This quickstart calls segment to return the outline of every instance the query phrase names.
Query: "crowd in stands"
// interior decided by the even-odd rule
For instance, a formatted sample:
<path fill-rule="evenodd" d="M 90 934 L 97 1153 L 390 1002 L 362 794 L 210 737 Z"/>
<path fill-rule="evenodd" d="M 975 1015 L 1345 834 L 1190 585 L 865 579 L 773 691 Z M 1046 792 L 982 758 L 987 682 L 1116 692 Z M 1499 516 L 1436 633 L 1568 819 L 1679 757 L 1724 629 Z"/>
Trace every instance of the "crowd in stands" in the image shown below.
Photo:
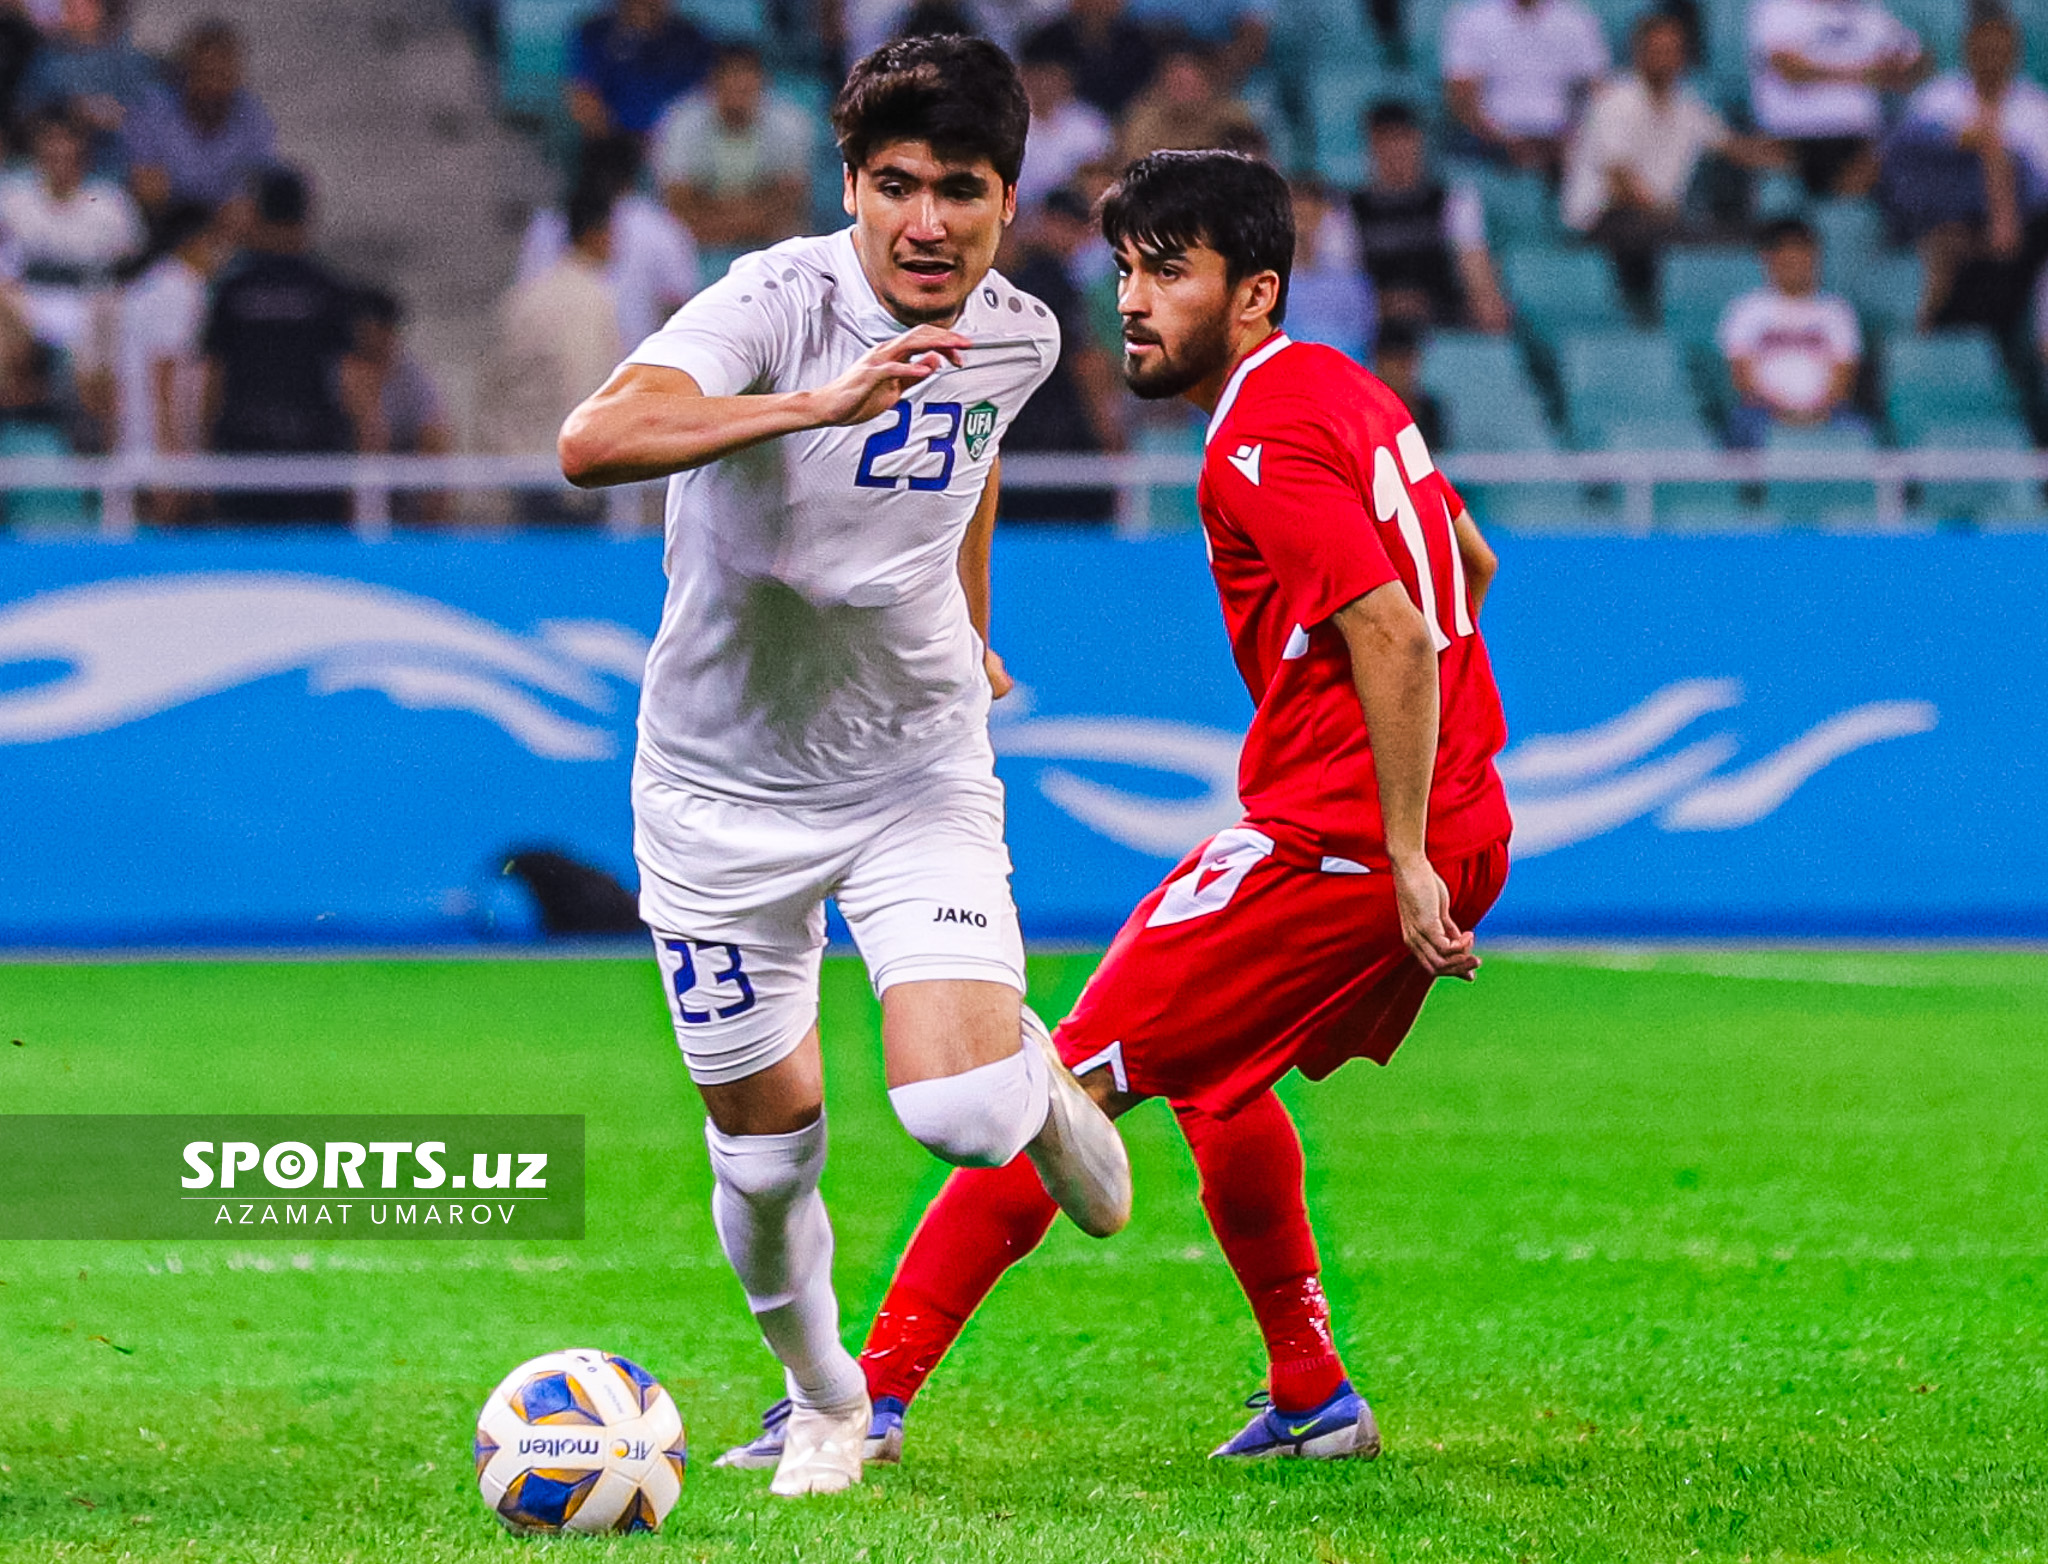
<path fill-rule="evenodd" d="M 206 18 L 188 28 L 169 59 L 152 59 L 131 42 L 123 0 L 0 1 L 0 134 L 10 158 L 0 177 L 0 454 L 435 453 L 452 450 L 452 430 L 431 377 L 403 345 L 404 308 L 394 294 L 343 279 L 313 255 L 313 194 L 305 177 L 280 161 L 272 116 L 246 83 L 243 39 L 229 23 Z M 140 497 L 144 519 L 161 522 L 347 521 L 346 496 L 158 491 Z M 413 496 L 400 503 L 407 519 L 432 520 L 447 509 L 441 496 Z M 49 516 L 49 496 L 7 496 L 7 514 Z"/>
<path fill-rule="evenodd" d="M 531 217 L 480 386 L 478 444 L 497 453 L 549 453 L 559 420 L 620 356 L 739 253 L 843 219 L 824 108 L 848 59 L 907 31 L 983 31 L 1020 60 L 1033 113 L 1017 218 L 998 263 L 1060 316 L 1067 358 L 1008 439 L 1012 450 L 1186 449 L 1190 428 L 1120 390 L 1113 264 L 1088 223 L 1093 202 L 1126 160 L 1163 147 L 1230 147 L 1269 155 L 1291 173 L 1300 238 L 1288 329 L 1369 361 L 1414 404 L 1432 441 L 1456 449 L 1686 445 L 1696 435 L 1739 449 L 1796 437 L 1901 442 L 1927 434 L 1892 394 L 1909 337 L 1979 333 L 1945 363 L 1990 365 L 1978 422 L 1937 421 L 1945 437 L 1999 444 L 2043 426 L 2039 352 L 2048 346 L 2048 92 L 2029 75 L 2022 30 L 1982 0 L 1278 0 L 779 0 L 737 28 L 718 0 L 596 0 L 559 41 L 563 199 Z M 164 61 L 132 44 L 122 0 L 0 0 L 0 130 L 11 158 L 0 180 L 0 451 L 441 451 L 454 438 L 429 375 L 404 351 L 399 301 L 339 278 L 312 255 L 313 191 L 280 162 L 272 116 L 246 84 L 242 40 L 217 20 L 194 24 Z M 279 498 L 165 496 L 148 503 L 164 519 L 255 517 Z M 1063 520 L 1107 514 L 1105 494 L 1021 495 L 1010 514 Z M 1598 378 L 1636 363 L 1677 366 L 1619 413 Z M 569 496 L 533 498 L 531 518 L 576 521 L 588 514 Z M 1927 23 L 1945 5 L 1955 37 Z"/>

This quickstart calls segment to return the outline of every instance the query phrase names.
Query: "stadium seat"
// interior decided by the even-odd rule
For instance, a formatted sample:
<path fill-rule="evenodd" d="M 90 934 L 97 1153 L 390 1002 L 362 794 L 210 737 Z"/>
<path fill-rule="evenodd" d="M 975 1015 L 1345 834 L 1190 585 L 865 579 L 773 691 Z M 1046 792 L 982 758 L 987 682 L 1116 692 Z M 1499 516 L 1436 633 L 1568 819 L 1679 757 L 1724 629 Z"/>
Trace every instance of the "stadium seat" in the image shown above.
<path fill-rule="evenodd" d="M 2047 511 L 2040 483 L 2015 480 L 1987 479 L 1930 481 L 1922 485 L 1912 507 L 1915 514 L 1929 521 L 2039 521 Z M 2016 418 L 1982 417 L 1959 422 L 1930 422 L 1919 429 L 1914 443 L 1932 449 L 2016 452 L 2035 449 L 2028 430 Z"/>
<path fill-rule="evenodd" d="M 1756 525 L 1756 512 L 1746 504 L 1741 484 L 1726 482 L 1659 482 L 1654 489 L 1654 515 L 1658 526 L 1698 530 L 1749 529 Z M 1709 452 L 1721 449 L 1718 441 L 1697 414 L 1685 420 L 1634 420 L 1614 422 L 1605 428 L 1603 446 L 1611 450 Z"/>
<path fill-rule="evenodd" d="M 80 490 L 16 488 L 0 496 L 0 514 L 17 534 L 79 532 L 93 525 L 96 511 L 92 497 Z M 0 457 L 60 457 L 73 455 L 61 432 L 34 422 L 0 422 Z"/>
<path fill-rule="evenodd" d="M 1427 119 L 1435 101 L 1433 86 L 1412 73 L 1386 67 L 1362 56 L 1340 62 L 1326 62 L 1314 68 L 1307 85 L 1308 129 L 1314 145 L 1314 166 L 1323 179 L 1346 188 L 1355 188 L 1365 180 L 1365 156 L 1360 119 L 1367 108 L 1384 97 L 1407 102 Z"/>
<path fill-rule="evenodd" d="M 1823 273 L 1829 287 L 1848 292 L 1843 280 L 1885 253 L 1883 219 L 1875 202 L 1866 199 L 1834 198 L 1814 202 L 1806 213 L 1823 245 Z"/>
<path fill-rule="evenodd" d="M 1291 76 L 1299 76 L 1314 68 L 1319 62 L 1378 58 L 1376 39 L 1364 23 L 1363 8 L 1352 0 L 1293 0 L 1274 16 L 1273 54 Z"/>
<path fill-rule="evenodd" d="M 1452 332 L 1438 334 L 1426 346 L 1421 372 L 1423 383 L 1444 405 L 1447 446 L 1471 450 L 1553 450 L 1558 444 L 1531 379 L 1510 338 Z"/>
<path fill-rule="evenodd" d="M 1553 346 L 1566 333 L 1581 330 L 1621 329 L 1631 323 L 1619 294 L 1609 259 L 1595 250 L 1524 247 L 1504 253 L 1502 263 L 1503 283 L 1523 325 L 1537 340 Z"/>
<path fill-rule="evenodd" d="M 1557 194 L 1539 173 L 1504 170 L 1484 162 L 1460 160 L 1447 164 L 1443 173 L 1447 180 L 1468 182 L 1476 188 L 1484 211 L 1489 243 L 1496 251 L 1524 246 L 1555 246 L 1565 237 L 1559 216 Z"/>
<path fill-rule="evenodd" d="M 1153 532 L 1198 530 L 1201 525 L 1195 486 L 1154 485 L 1147 490 L 1146 528 Z M 1174 418 L 1173 422 L 1143 426 L 1136 431 L 1130 446 L 1136 454 L 1199 457 L 1202 449 L 1202 425 L 1197 421 Z"/>
<path fill-rule="evenodd" d="M 499 19 L 499 95 L 502 106 L 511 113 L 547 116 L 559 111 L 563 83 L 567 76 L 570 30 L 589 7 L 585 0 L 504 0 Z"/>
<path fill-rule="evenodd" d="M 1591 449 L 1609 443 L 1606 432 L 1614 425 L 1647 421 L 1679 424 L 1698 423 L 1698 410 L 1676 342 L 1663 333 L 1628 330 L 1572 334 L 1564 339 L 1559 350 L 1559 368 L 1568 424 L 1580 444 Z"/>
<path fill-rule="evenodd" d="M 1829 479 L 1812 481 L 1777 480 L 1766 484 L 1766 507 L 1774 516 L 1790 522 L 1810 524 L 1843 521 L 1867 526 L 1875 513 L 1876 493 L 1874 481 L 1854 479 Z M 1767 435 L 1766 446 L 1770 452 L 1874 452 L 1876 442 L 1867 430 L 1834 427 L 1804 428 L 1776 426 Z"/>
<path fill-rule="evenodd" d="M 1859 264 L 1844 268 L 1838 277 L 1829 281 L 1850 299 L 1871 329 L 1888 333 L 1912 330 L 1916 322 L 1922 289 L 1922 267 L 1917 253 L 1884 251 L 1863 258 Z"/>
<path fill-rule="evenodd" d="M 1953 70 L 1960 64 L 1962 39 L 1968 20 L 1969 5 L 1966 0 L 1888 0 L 1888 9 L 1903 23 L 1918 33 L 1930 56 L 1941 70 Z"/>
<path fill-rule="evenodd" d="M 1998 415 L 2015 417 L 2019 406 L 1995 345 L 1987 334 L 1979 331 L 1954 331 L 1928 335 L 1903 335 L 1890 338 L 1885 349 L 1886 408 L 1893 428 L 1903 442 L 1925 444 L 1924 429 L 1937 424 L 1955 425 Z"/>
<path fill-rule="evenodd" d="M 1717 247 L 1673 250 L 1665 259 L 1662 283 L 1662 312 L 1665 326 L 1684 345 L 1712 343 L 1722 312 L 1733 299 L 1764 284 L 1761 262 L 1751 250 Z"/>

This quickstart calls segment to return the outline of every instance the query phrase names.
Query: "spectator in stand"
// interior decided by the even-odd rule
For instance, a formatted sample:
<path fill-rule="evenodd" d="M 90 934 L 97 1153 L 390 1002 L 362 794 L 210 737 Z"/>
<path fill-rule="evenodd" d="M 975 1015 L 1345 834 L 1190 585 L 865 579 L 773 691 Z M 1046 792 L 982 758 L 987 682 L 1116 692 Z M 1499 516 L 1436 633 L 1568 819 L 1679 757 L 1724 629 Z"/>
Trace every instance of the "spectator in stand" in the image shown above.
<path fill-rule="evenodd" d="M 613 193 L 601 183 L 590 183 L 573 192 L 567 208 L 568 247 L 557 262 L 541 274 L 517 283 L 499 304 L 496 341 L 486 377 L 487 445 L 503 454 L 553 455 L 563 421 L 577 404 L 606 381 L 628 348 L 620 332 L 614 289 L 607 273 L 613 250 Z M 540 525 L 593 521 L 600 513 L 600 497 L 560 487 L 520 492 L 518 510 L 521 520 Z"/>
<path fill-rule="evenodd" d="M 1800 218 L 1783 218 L 1767 226 L 1759 242 L 1768 285 L 1732 301 L 1721 318 L 1717 338 L 1739 401 L 1729 421 L 1730 443 L 1740 448 L 1760 447 L 1774 427 L 1868 427 L 1851 405 L 1863 352 L 1855 311 L 1842 298 L 1819 292 L 1820 246 L 1814 230 Z"/>
<path fill-rule="evenodd" d="M 663 115 L 653 139 L 653 171 L 670 209 L 700 245 L 725 249 L 756 249 L 808 230 L 810 210 L 810 167 L 813 145 L 812 117 L 769 89 L 760 51 L 744 43 L 722 47 L 705 90 L 677 102 Z"/>
<path fill-rule="evenodd" d="M 1427 446 L 1433 450 L 1447 448 L 1450 437 L 1438 399 L 1424 387 L 1421 378 L 1423 334 L 1412 322 L 1389 322 L 1379 334 L 1373 367 L 1376 375 L 1392 390 L 1409 410 Z"/>
<path fill-rule="evenodd" d="M 1370 278 L 1359 268 L 1355 241 L 1346 215 L 1331 203 L 1329 192 L 1314 179 L 1298 178 L 1290 183 L 1296 239 L 1284 328 L 1292 339 L 1330 345 L 1363 363 L 1371 358 L 1378 316 Z"/>
<path fill-rule="evenodd" d="M 1758 130 L 1786 142 L 1794 163 L 1809 192 L 1817 196 L 1868 194 L 1877 174 L 1875 147 L 1884 120 L 1880 93 L 1906 90 L 1926 67 L 1920 39 L 1874 0 L 1753 0 L 1748 22 L 1752 107 Z"/>
<path fill-rule="evenodd" d="M 1013 55 L 1020 54 L 1024 38 L 1064 10 L 1063 0 L 819 0 L 819 19 L 827 44 L 841 64 L 833 79 L 844 74 L 844 63 L 862 57 L 887 41 L 913 35 L 960 33 L 986 36 Z"/>
<path fill-rule="evenodd" d="M 358 294 L 355 354 L 360 370 L 358 446 L 361 451 L 402 455 L 446 455 L 454 449 L 452 430 L 441 398 L 430 375 L 403 340 L 404 307 L 395 294 L 373 287 Z M 453 515 L 452 497 L 444 491 L 397 490 L 391 494 L 392 519 L 402 524 L 443 523 Z"/>
<path fill-rule="evenodd" d="M 1036 44 L 1023 57 L 1021 73 L 1031 110 L 1026 155 L 1016 191 L 1020 210 L 1036 209 L 1053 191 L 1067 185 L 1083 166 L 1110 155 L 1115 143 L 1115 130 L 1103 112 L 1076 96 L 1071 68 L 1063 54 Z"/>
<path fill-rule="evenodd" d="M 613 290 L 619 331 L 629 349 L 652 333 L 698 288 L 700 256 L 690 234 L 665 205 L 639 190 L 643 150 L 638 138 L 621 134 L 585 142 L 580 151 L 577 173 L 569 192 L 591 187 L 609 192 L 612 202 L 610 257 L 607 275 Z M 565 207 L 535 212 L 522 245 L 516 280 L 526 282 L 552 269 L 568 251 L 570 243 Z"/>
<path fill-rule="evenodd" d="M 1036 213 L 1014 225 L 1001 266 L 1017 286 L 1046 304 L 1059 323 L 1062 349 L 1052 374 L 1019 412 L 1004 438 L 1004 452 L 1097 453 L 1121 450 L 1126 442 L 1120 414 L 1120 382 L 1114 361 L 1093 335 L 1080 272 L 1081 258 L 1098 239 L 1088 202 L 1075 190 L 1063 187 L 1051 193 Z M 1002 508 L 1005 521 L 1062 522 L 1107 522 L 1114 512 L 1114 491 L 1093 489 L 1013 491 L 1005 495 Z"/>
<path fill-rule="evenodd" d="M 1562 203 L 1564 222 L 1608 249 L 1623 293 L 1646 318 L 1655 315 L 1661 252 L 1685 232 L 1684 201 L 1703 156 L 1711 152 L 1754 167 L 1781 161 L 1775 145 L 1763 138 L 1736 135 L 1685 79 L 1689 44 L 1683 21 L 1668 13 L 1652 12 L 1637 20 L 1633 37 L 1634 70 L 1598 88 L 1570 151 Z"/>
<path fill-rule="evenodd" d="M 125 122 L 123 136 L 130 188 L 153 218 L 174 202 L 192 202 L 214 207 L 245 200 L 250 181 L 275 162 L 275 128 L 267 110 L 244 84 L 244 50 L 239 34 L 228 22 L 204 19 L 186 33 L 176 54 L 175 85 L 158 85 L 147 92 Z"/>
<path fill-rule="evenodd" d="M 60 109 L 41 115 L 30 129 L 33 165 L 0 178 L 0 231 L 18 269 L 28 320 L 38 339 L 68 353 L 82 346 L 91 326 L 95 302 L 110 285 L 117 267 L 141 251 L 145 237 L 141 216 L 124 190 L 110 181 L 87 178 L 88 144 L 84 129 Z"/>
<path fill-rule="evenodd" d="M 1245 148 L 1263 142 L 1263 135 L 1248 106 L 1220 90 L 1209 53 L 1198 45 L 1183 43 L 1172 46 L 1163 56 L 1153 83 L 1131 106 L 1123 121 L 1117 154 L 1126 163 L 1159 149 Z"/>
<path fill-rule="evenodd" d="M 1385 101 L 1373 106 L 1365 117 L 1371 167 L 1369 183 L 1350 198 L 1361 264 L 1375 286 L 1380 319 L 1501 333 L 1509 329 L 1510 315 L 1487 244 L 1484 215 L 1478 192 L 1468 183 L 1451 184 L 1432 176 L 1425 160 L 1423 130 L 1415 111 L 1404 103 Z"/>
<path fill-rule="evenodd" d="M 1464 0 L 1447 16 L 1441 50 L 1446 104 L 1461 133 L 1462 148 L 1514 166 L 1556 175 L 1583 93 L 1608 73 L 1612 59 L 1599 21 L 1581 0 Z"/>
<path fill-rule="evenodd" d="M 68 105 L 74 117 L 91 132 L 94 171 L 113 178 L 123 175 L 120 135 L 127 118 L 159 80 L 155 64 L 127 37 L 124 0 L 64 0 L 59 24 L 36 55 L 20 87 L 20 102 L 32 113 Z"/>
<path fill-rule="evenodd" d="M 160 256 L 135 279 L 120 302 L 112 359 L 116 451 L 131 456 L 193 452 L 202 448 L 202 412 L 205 380 L 202 338 L 207 316 L 209 286 L 231 255 L 232 240 L 219 212 L 188 203 L 168 209 L 159 227 Z M 193 497 L 163 492 L 144 497 L 143 512 L 149 519 L 171 521 L 189 515 Z"/>
<path fill-rule="evenodd" d="M 567 105 L 571 118 L 586 138 L 622 132 L 645 137 L 672 102 L 697 88 L 709 73 L 714 44 L 695 23 L 673 11 L 668 0 L 614 0 L 611 8 L 580 24 L 572 40 Z"/>
<path fill-rule="evenodd" d="M 350 362 L 355 339 L 353 291 L 311 254 L 312 200 L 305 178 L 289 166 L 267 169 L 255 183 L 254 220 L 244 252 L 219 276 L 201 340 L 206 359 L 204 418 L 212 450 L 226 454 L 345 453 L 357 443 L 348 409 L 351 386 L 359 382 L 359 367 Z M 348 494 L 229 492 L 216 501 L 221 519 L 238 522 L 345 522 L 349 515 Z"/>
<path fill-rule="evenodd" d="M 1266 61 L 1276 0 L 1130 0 L 1131 17 L 1163 37 L 1190 37 L 1210 51 L 1215 77 L 1228 90 L 1235 90 Z"/>
<path fill-rule="evenodd" d="M 1887 188 L 1921 237 L 1925 281 L 1920 322 L 1928 329 L 1982 325 L 2002 335 L 2020 326 L 2048 250 L 2048 90 L 2018 76 L 2022 40 L 2015 24 L 2001 13 L 1988 13 L 1975 20 L 1965 37 L 1964 70 L 1941 77 L 1917 91 L 1886 150 Z M 1918 179 L 1899 178 L 1908 159 L 1917 164 Z"/>
<path fill-rule="evenodd" d="M 1073 0 L 1066 15 L 1042 27 L 1026 38 L 1026 53 L 1055 55 L 1066 59 L 1078 96 L 1115 122 L 1151 83 L 1158 65 L 1156 50 L 1146 30 L 1125 12 L 1124 0 Z"/>

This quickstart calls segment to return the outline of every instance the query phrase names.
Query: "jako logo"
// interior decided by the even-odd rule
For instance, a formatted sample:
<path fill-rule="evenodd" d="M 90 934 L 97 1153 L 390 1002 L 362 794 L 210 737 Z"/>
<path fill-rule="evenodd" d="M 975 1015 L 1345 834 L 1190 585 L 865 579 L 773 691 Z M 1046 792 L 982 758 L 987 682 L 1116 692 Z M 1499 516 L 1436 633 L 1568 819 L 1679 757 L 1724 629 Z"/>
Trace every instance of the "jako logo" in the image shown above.
<path fill-rule="evenodd" d="M 518 1454 L 557 1457 L 565 1455 L 582 1455 L 595 1456 L 601 1453 L 602 1445 L 597 1438 L 586 1436 L 572 1437 L 552 1436 L 548 1437 L 521 1437 L 518 1447 Z"/>
<path fill-rule="evenodd" d="M 971 910 L 941 907 L 935 913 L 934 922 L 966 924 L 979 928 L 987 928 L 987 915 Z"/>

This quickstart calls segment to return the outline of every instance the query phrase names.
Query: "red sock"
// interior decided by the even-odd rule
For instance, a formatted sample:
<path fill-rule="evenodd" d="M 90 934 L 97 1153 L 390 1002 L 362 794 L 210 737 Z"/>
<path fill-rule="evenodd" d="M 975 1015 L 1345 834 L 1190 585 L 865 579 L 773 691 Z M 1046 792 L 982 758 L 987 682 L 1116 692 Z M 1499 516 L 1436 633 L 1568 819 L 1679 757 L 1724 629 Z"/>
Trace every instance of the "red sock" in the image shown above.
<path fill-rule="evenodd" d="M 891 1397 L 909 1403 L 1005 1270 L 1038 1246 L 1058 1211 L 1029 1160 L 1021 1155 L 1000 1169 L 961 1169 L 953 1173 L 925 1215 L 902 1258 L 860 1356 L 871 1398 Z"/>
<path fill-rule="evenodd" d="M 1201 1198 L 1211 1226 L 1250 1303 L 1266 1343 L 1270 1366 L 1269 1389 L 1275 1406 L 1283 1412 L 1306 1412 L 1331 1398 L 1346 1375 L 1331 1333 L 1328 1306 L 1318 1278 L 1319 1259 L 1305 1205 L 1303 1152 L 1293 1121 L 1271 1091 L 1234 1115 L 1219 1119 L 1183 1103 L 1174 1107 L 1201 1176 Z"/>

